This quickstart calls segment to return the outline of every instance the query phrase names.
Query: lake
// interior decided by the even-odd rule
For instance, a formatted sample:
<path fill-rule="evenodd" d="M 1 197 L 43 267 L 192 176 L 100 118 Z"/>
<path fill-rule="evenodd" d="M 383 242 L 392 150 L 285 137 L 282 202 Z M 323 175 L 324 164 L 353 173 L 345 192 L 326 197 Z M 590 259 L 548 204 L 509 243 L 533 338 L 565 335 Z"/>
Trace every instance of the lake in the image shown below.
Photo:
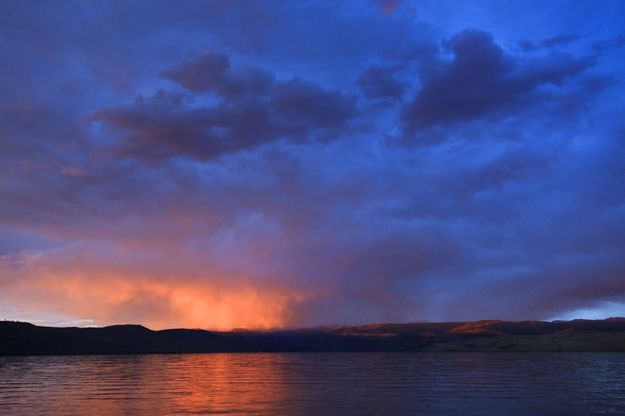
<path fill-rule="evenodd" d="M 0 415 L 157 415 L 161 414 L 294 415 L 513 415 L 625 415 L 625 354 L 613 353 L 272 353 L 192 354 L 152 355 L 0 357 Z"/>

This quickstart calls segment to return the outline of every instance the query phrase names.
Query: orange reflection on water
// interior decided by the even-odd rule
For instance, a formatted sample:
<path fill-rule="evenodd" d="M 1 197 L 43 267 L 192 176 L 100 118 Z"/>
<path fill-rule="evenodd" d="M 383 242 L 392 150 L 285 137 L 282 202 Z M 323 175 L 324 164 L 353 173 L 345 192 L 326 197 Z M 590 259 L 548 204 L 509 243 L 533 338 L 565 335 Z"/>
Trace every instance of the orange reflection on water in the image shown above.
<path fill-rule="evenodd" d="M 81 396 L 93 398 L 98 404 L 98 415 L 103 416 L 126 414 L 164 414 L 187 414 L 191 409 L 194 414 L 256 414 L 260 408 L 264 414 L 284 414 L 283 406 L 288 400 L 282 369 L 283 355 L 267 354 L 183 354 L 166 356 L 160 355 L 144 355 L 111 358 L 105 357 L 98 358 L 82 377 L 90 379 L 98 378 L 98 383 L 88 384 L 80 389 Z M 142 399 L 140 400 L 113 400 L 120 397 Z M 121 379 L 124 389 L 118 389 Z M 72 402 L 72 398 L 68 396 L 67 401 Z"/>
<path fill-rule="evenodd" d="M 16 358 L 9 368 L 3 368 L 0 361 L 0 373 L 10 378 L 10 384 L 0 390 L 0 415 L 10 414 L 81 415 L 108 416 L 118 415 L 211 414 L 245 415 L 254 414 L 286 414 L 285 409 L 289 402 L 289 389 L 284 376 L 285 361 L 289 357 L 279 354 L 174 354 L 168 355 L 141 355 L 73 357 L 32 357 Z M 27 392 L 29 400 L 12 401 L 16 397 L 22 397 Z"/>

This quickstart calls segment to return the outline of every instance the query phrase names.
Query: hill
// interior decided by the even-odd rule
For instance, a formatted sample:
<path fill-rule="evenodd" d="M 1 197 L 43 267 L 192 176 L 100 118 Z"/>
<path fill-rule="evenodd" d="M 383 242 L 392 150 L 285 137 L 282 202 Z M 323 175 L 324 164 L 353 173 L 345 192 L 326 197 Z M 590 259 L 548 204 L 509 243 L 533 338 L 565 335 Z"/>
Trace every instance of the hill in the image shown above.
<path fill-rule="evenodd" d="M 611 318 L 603 320 L 580 320 L 547 322 L 539 321 L 508 322 L 495 320 L 491 321 L 437 323 L 377 324 L 348 327 L 301 329 L 268 331 L 240 331 L 222 332 L 188 329 L 173 329 L 154 331 L 139 325 L 120 325 L 97 328 L 62 328 L 37 326 L 29 323 L 9 321 L 0 322 L 0 355 L 95 354 L 180 353 L 227 352 L 289 352 L 408 351 L 625 351 L 625 318 Z"/>

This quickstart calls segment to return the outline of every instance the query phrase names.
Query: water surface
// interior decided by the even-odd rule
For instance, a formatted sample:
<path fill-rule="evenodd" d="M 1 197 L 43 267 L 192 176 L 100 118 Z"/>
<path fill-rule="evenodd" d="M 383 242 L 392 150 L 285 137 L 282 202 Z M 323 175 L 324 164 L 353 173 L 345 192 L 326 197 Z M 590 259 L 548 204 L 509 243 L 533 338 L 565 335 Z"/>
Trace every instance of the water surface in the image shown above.
<path fill-rule="evenodd" d="M 311 353 L 255 354 L 196 354 L 160 355 L 0 357 L 0 415 L 158 415 L 162 414 L 293 415 L 362 415 L 366 414 L 397 415 L 625 415 L 625 354 L 610 353 Z"/>

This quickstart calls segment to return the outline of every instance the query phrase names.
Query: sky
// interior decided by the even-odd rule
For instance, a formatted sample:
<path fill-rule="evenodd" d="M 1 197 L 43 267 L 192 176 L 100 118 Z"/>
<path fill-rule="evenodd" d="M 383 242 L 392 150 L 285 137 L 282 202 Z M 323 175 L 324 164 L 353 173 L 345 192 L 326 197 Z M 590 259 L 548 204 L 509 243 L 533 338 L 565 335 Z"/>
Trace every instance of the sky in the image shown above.
<path fill-rule="evenodd" d="M 0 3 L 0 317 L 50 325 L 102 325 L 136 322 L 153 328 L 188 327 L 213 329 L 298 327 L 386 322 L 600 318 L 625 314 L 625 1 L 407 1 L 397 0 L 311 1 L 7 0 Z"/>

